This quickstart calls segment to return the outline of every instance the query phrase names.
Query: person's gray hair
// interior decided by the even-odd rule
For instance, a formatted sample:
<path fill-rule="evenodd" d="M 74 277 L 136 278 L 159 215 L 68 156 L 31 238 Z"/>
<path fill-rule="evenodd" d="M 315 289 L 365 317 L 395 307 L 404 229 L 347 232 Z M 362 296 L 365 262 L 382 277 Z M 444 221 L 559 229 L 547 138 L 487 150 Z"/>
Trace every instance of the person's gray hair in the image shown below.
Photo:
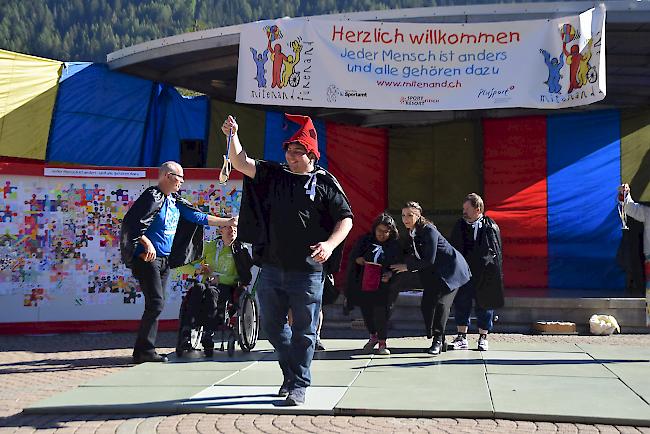
<path fill-rule="evenodd" d="M 169 173 L 176 173 L 178 168 L 180 167 L 180 164 L 174 161 L 167 161 L 160 166 L 159 171 L 159 176 L 163 176 Z"/>

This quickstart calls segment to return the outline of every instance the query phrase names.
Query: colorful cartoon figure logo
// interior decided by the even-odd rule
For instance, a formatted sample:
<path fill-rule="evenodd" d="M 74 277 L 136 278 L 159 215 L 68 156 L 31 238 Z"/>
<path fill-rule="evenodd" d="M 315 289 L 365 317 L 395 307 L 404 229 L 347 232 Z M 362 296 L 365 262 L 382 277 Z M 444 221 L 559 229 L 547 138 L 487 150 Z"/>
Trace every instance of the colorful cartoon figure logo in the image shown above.
<path fill-rule="evenodd" d="M 283 52 L 281 41 L 283 34 L 281 30 L 277 25 L 264 27 L 264 30 L 268 40 L 268 44 L 265 50 L 260 54 L 255 48 L 249 47 L 256 65 L 256 74 L 255 78 L 259 88 L 265 88 L 267 84 L 265 65 L 269 55 L 272 63 L 271 80 L 271 88 L 297 87 L 300 80 L 300 74 L 295 68 L 300 61 L 302 49 L 301 39 L 298 38 L 290 43 L 290 47 L 293 51 L 293 55 L 288 55 Z M 273 45 L 271 43 L 278 41 Z"/>
<path fill-rule="evenodd" d="M 589 83 L 595 83 L 598 77 L 596 67 L 589 64 L 592 54 L 593 42 L 591 38 L 581 52 L 579 48 L 579 41 L 580 35 L 576 28 L 569 24 L 563 24 L 560 29 L 560 35 L 562 42 L 562 52 L 560 56 L 551 58 L 550 53 L 544 49 L 540 49 L 540 53 L 544 56 L 544 60 L 548 70 L 548 79 L 544 82 L 548 87 L 548 93 L 560 93 L 562 87 L 560 83 L 562 76 L 560 72 L 565 63 L 569 66 L 569 84 L 568 93 L 580 88 Z M 573 41 L 577 41 L 568 50 L 567 48 Z"/>

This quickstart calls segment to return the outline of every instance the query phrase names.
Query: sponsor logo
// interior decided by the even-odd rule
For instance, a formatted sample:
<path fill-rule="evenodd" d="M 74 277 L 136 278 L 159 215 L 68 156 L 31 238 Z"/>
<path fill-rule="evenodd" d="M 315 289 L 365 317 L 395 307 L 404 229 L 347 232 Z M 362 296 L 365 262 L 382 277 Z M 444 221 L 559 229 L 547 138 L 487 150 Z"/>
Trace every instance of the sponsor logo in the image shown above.
<path fill-rule="evenodd" d="M 416 106 L 428 104 L 434 104 L 439 103 L 439 99 L 421 96 L 401 96 L 400 99 L 400 104 L 405 105 Z"/>
<path fill-rule="evenodd" d="M 328 86 L 326 91 L 327 95 L 327 101 L 331 103 L 335 103 L 339 97 L 350 98 L 368 98 L 368 93 L 363 91 L 353 90 L 345 90 L 338 88 L 334 83 Z"/>
<path fill-rule="evenodd" d="M 510 95 L 515 88 L 513 84 L 510 87 L 498 89 L 497 88 L 485 89 L 480 89 L 477 95 L 477 99 L 485 99 L 492 100 L 495 102 L 502 102 L 510 100 Z"/>

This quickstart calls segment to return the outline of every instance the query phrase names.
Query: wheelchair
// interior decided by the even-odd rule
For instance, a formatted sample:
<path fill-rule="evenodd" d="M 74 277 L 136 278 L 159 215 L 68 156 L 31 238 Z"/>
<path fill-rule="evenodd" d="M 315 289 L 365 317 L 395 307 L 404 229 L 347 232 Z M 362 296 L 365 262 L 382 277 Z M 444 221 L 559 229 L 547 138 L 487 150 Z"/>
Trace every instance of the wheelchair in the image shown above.
<path fill-rule="evenodd" d="M 255 347 L 259 334 L 259 308 L 255 295 L 255 285 L 246 286 L 240 285 L 231 286 L 214 284 L 209 278 L 206 282 L 200 282 L 196 279 L 186 279 L 192 284 L 183 297 L 179 314 L 179 329 L 176 350 L 177 357 L 182 357 L 186 353 L 198 351 L 202 348 L 206 357 L 212 357 L 214 353 L 215 340 L 220 334 L 220 344 L 219 351 L 227 351 L 228 356 L 233 356 L 238 343 L 242 351 L 249 352 Z"/>

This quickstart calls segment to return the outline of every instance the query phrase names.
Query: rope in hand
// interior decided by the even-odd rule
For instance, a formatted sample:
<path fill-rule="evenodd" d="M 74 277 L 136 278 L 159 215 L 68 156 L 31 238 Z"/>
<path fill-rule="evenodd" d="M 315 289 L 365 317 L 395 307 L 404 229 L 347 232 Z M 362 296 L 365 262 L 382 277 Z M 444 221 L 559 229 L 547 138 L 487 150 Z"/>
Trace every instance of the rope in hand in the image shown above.
<path fill-rule="evenodd" d="M 232 166 L 231 162 L 229 158 L 229 152 L 232 138 L 234 134 L 231 126 L 227 140 L 227 146 L 226 153 L 223 157 L 224 162 L 220 172 L 218 182 L 222 185 L 226 184 L 229 178 L 230 174 L 232 170 Z"/>

